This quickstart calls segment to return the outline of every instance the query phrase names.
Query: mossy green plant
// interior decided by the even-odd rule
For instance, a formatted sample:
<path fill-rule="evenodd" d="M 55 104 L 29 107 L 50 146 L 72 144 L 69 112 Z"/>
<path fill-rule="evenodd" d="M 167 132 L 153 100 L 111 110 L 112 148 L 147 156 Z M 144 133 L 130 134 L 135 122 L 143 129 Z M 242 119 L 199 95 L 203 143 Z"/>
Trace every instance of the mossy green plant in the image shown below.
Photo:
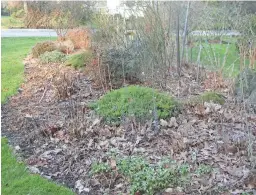
<path fill-rule="evenodd" d="M 75 54 L 68 56 L 67 61 L 66 60 L 65 65 L 70 66 L 72 66 L 77 69 L 77 68 L 81 68 L 85 66 L 92 61 L 93 57 L 93 53 L 90 51 L 83 51 L 83 52 L 76 54 Z"/>
<path fill-rule="evenodd" d="M 151 88 L 133 85 L 126 87 L 120 89 L 114 90 L 106 94 L 100 99 L 98 101 L 91 105 L 91 108 L 95 109 L 96 113 L 103 117 L 107 123 L 115 124 L 119 124 L 123 117 L 135 117 L 136 120 L 140 122 L 144 122 L 150 119 L 165 119 L 169 117 L 174 116 L 179 111 L 179 106 L 177 102 L 174 98 L 167 94 L 159 92 L 156 90 Z"/>
<path fill-rule="evenodd" d="M 214 102 L 212 103 L 223 105 L 225 103 L 225 99 L 223 95 L 219 94 L 220 93 L 213 92 L 209 91 L 211 92 L 205 92 L 201 94 L 200 95 L 190 99 L 182 103 L 195 105 L 198 104 L 204 104 L 206 102 Z"/>
<path fill-rule="evenodd" d="M 66 55 L 63 53 L 59 51 L 55 50 L 54 51 L 48 52 L 48 51 L 41 55 L 40 55 L 39 59 L 40 57 L 40 62 L 45 63 L 51 63 L 58 62 L 62 63 L 65 62 L 66 58 Z"/>
<path fill-rule="evenodd" d="M 206 92 L 202 94 L 199 97 L 199 101 L 203 103 L 206 102 L 211 102 L 222 105 L 225 103 L 225 99 L 224 96 L 218 93 L 214 92 Z"/>

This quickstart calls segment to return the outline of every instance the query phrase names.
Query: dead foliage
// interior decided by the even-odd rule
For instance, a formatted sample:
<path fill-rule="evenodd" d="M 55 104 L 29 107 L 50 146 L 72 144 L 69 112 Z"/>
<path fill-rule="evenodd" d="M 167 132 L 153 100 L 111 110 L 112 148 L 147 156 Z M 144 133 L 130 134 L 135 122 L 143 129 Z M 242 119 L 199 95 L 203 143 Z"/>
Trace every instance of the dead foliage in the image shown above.
<path fill-rule="evenodd" d="M 75 83 L 75 79 L 74 79 L 72 74 L 69 74 L 65 72 L 63 73 L 61 72 L 57 72 L 53 77 L 53 88 L 55 89 L 55 93 L 58 99 L 66 99 L 68 98 L 75 93 L 77 87 L 76 87 Z"/>
<path fill-rule="evenodd" d="M 74 44 L 74 48 L 77 49 L 87 49 L 91 47 L 91 33 L 89 29 L 81 28 L 77 28 L 73 29 L 69 29 L 66 34 L 65 37 L 66 39 L 70 39 Z"/>
<path fill-rule="evenodd" d="M 32 55 L 34 58 L 38 58 L 39 56 L 47 51 L 50 52 L 55 50 L 59 47 L 57 47 L 55 42 L 51 41 L 44 41 L 46 42 L 41 42 L 36 44 L 32 49 Z"/>
<path fill-rule="evenodd" d="M 74 45 L 74 43 L 69 39 L 65 40 L 61 40 L 61 39 L 56 42 L 56 43 L 58 50 L 59 50 L 64 53 L 69 54 L 73 52 L 75 48 Z"/>
<path fill-rule="evenodd" d="M 9 10 L 21 9 L 23 5 L 22 6 L 22 2 L 18 1 L 8 1 L 7 6 Z"/>
<path fill-rule="evenodd" d="M 247 112 L 242 104 L 235 104 L 231 96 L 227 96 L 227 102 L 223 105 L 216 104 L 209 102 L 196 106 L 186 105 L 179 116 L 154 123 L 150 121 L 142 125 L 131 117 L 126 117 L 120 126 L 109 126 L 105 124 L 89 109 L 88 104 L 102 96 L 102 90 L 96 90 L 87 75 L 82 72 L 56 64 L 38 65 L 37 59 L 27 59 L 25 68 L 26 80 L 22 87 L 23 91 L 11 98 L 8 104 L 2 106 L 2 133 L 8 137 L 14 145 L 20 147 L 24 158 L 29 164 L 43 175 L 59 182 L 63 182 L 80 194 L 88 193 L 93 194 L 129 194 L 129 180 L 116 173 L 116 162 L 113 158 L 113 154 L 123 157 L 134 156 L 141 156 L 154 164 L 163 158 L 167 156 L 179 163 L 185 163 L 189 165 L 189 170 L 198 170 L 201 164 L 210 167 L 212 171 L 205 173 L 201 172 L 191 175 L 188 184 L 181 187 L 164 189 L 164 193 L 185 194 L 225 194 L 252 192 L 255 187 L 255 159 L 256 144 L 255 129 L 256 125 L 255 114 Z M 184 99 L 204 91 L 204 83 L 196 83 L 196 76 L 189 73 L 189 68 L 183 72 L 179 81 L 173 80 L 167 83 L 166 90 L 177 97 Z M 93 162 L 105 162 L 110 164 L 112 172 L 93 176 L 89 175 Z M 67 92 L 59 100 L 55 94 L 54 85 L 55 79 L 59 86 L 64 85 Z M 74 86 L 71 93 L 68 88 Z"/>
<path fill-rule="evenodd" d="M 27 12 L 24 19 L 25 26 L 28 28 L 48 28 L 50 27 L 50 23 L 51 17 L 48 15 L 44 13 L 37 8 L 32 8 L 28 7 Z"/>
<path fill-rule="evenodd" d="M 204 81 L 204 85 L 205 89 L 215 89 L 213 90 L 226 88 L 228 87 L 227 82 L 226 80 L 225 82 L 223 75 L 221 71 L 217 72 L 207 72 L 206 77 L 206 79 Z"/>

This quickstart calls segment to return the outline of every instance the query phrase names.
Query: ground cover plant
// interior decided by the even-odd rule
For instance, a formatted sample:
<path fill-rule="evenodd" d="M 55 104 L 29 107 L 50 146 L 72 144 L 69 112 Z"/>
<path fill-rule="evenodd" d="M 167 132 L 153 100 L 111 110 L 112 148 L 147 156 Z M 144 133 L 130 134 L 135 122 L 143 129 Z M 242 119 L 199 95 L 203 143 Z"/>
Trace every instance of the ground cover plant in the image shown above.
<path fill-rule="evenodd" d="M 66 61 L 66 55 L 63 53 L 59 51 L 55 50 L 55 51 L 48 52 L 48 51 L 41 55 L 40 54 L 40 58 L 39 56 L 41 62 L 44 63 L 49 63 L 54 62 L 52 63 L 57 62 L 62 63 Z"/>
<path fill-rule="evenodd" d="M 133 195 L 136 194 L 145 194 L 152 195 L 159 191 L 168 187 L 182 186 L 186 185 L 189 179 L 191 173 L 188 165 L 184 164 L 179 165 L 174 161 L 169 159 L 165 159 L 160 161 L 156 164 L 151 164 L 142 157 L 134 156 L 129 157 L 115 159 L 116 163 L 116 167 L 111 167 L 111 165 L 107 163 L 96 163 L 92 164 L 91 174 L 95 175 L 98 174 L 107 174 L 112 172 L 116 170 L 120 174 L 127 178 L 129 180 L 130 186 L 129 193 Z M 198 172 L 202 173 L 206 172 L 202 165 L 198 171 Z M 114 170 L 111 169 L 114 168 Z"/>
<path fill-rule="evenodd" d="M 77 69 L 77 68 L 81 68 L 84 67 L 92 61 L 93 56 L 92 52 L 88 50 L 89 51 L 85 51 L 75 54 L 73 54 L 67 57 L 67 59 L 65 63 L 67 66 L 71 66 Z"/>
<path fill-rule="evenodd" d="M 135 120 L 143 122 L 147 120 L 154 119 L 165 119 L 169 117 L 177 115 L 178 111 L 178 104 L 176 100 L 167 94 L 161 93 L 151 88 L 136 86 L 130 86 L 115 90 L 110 92 L 105 95 L 99 100 L 94 104 L 91 105 L 99 115 L 103 117 L 106 122 L 111 123 L 120 123 L 123 117 L 135 117 Z"/>
<path fill-rule="evenodd" d="M 196 98 L 192 98 L 187 102 L 194 104 L 204 104 L 206 102 L 211 102 L 222 105 L 225 103 L 225 97 L 220 94 L 219 94 L 215 92 L 205 92 L 201 94 L 200 95 L 195 97 Z"/>

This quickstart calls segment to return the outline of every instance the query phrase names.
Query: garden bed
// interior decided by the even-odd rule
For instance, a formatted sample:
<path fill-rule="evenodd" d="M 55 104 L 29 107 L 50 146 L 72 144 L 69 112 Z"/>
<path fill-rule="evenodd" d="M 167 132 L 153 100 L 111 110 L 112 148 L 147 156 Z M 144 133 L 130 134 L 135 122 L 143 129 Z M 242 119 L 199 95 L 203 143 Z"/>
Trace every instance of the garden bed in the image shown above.
<path fill-rule="evenodd" d="M 232 97 L 227 94 L 228 88 L 221 86 L 226 98 L 226 104 L 220 105 L 211 103 L 195 104 L 185 104 L 180 114 L 175 117 L 159 121 L 156 129 L 151 120 L 143 125 L 128 117 L 118 126 L 107 125 L 87 106 L 103 95 L 103 91 L 98 88 L 94 88 L 93 82 L 81 71 L 57 63 L 47 64 L 40 64 L 38 60 L 28 57 L 25 61 L 25 82 L 21 87 L 18 94 L 12 97 L 2 108 L 2 134 L 7 136 L 16 151 L 24 160 L 32 171 L 39 173 L 43 176 L 64 184 L 73 189 L 79 194 L 129 194 L 133 179 L 120 171 L 119 160 L 130 157 L 131 159 L 141 157 L 153 167 L 164 159 L 169 157 L 179 167 L 186 165 L 185 171 L 186 177 L 184 181 L 178 180 L 175 184 L 168 186 L 164 185 L 161 189 L 156 190 L 156 194 L 225 194 L 249 192 L 256 188 L 255 158 L 256 142 L 256 114 L 246 114 L 243 105 L 235 104 Z M 183 101 L 196 94 L 202 93 L 205 89 L 205 85 L 196 83 L 194 74 L 188 68 L 183 70 L 184 73 L 180 81 L 170 80 L 167 84 L 168 93 Z M 100 168 L 92 175 L 92 168 L 95 163 L 104 163 L 108 168 L 104 169 Z M 68 93 L 61 93 L 63 85 Z M 136 195 L 143 194 L 137 190 Z"/>

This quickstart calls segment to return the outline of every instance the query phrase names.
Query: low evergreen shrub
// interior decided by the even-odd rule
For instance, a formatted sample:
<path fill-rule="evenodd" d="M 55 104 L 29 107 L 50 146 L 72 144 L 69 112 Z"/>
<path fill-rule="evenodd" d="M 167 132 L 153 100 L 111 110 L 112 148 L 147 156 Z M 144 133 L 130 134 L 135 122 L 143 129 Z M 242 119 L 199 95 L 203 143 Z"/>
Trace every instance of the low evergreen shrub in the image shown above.
<path fill-rule="evenodd" d="M 54 51 L 48 52 L 48 51 L 41 55 L 40 56 L 40 61 L 43 63 L 62 62 L 60 63 L 65 62 L 66 58 L 66 55 L 63 53 L 56 50 Z"/>
<path fill-rule="evenodd" d="M 84 51 L 81 53 L 71 55 L 68 57 L 66 62 L 64 63 L 68 66 L 72 66 L 77 69 L 77 68 L 81 68 L 85 66 L 86 66 L 89 62 L 90 64 L 93 58 L 93 53 L 90 51 Z"/>
<path fill-rule="evenodd" d="M 178 103 L 174 99 L 174 98 L 166 94 L 158 92 L 157 90 L 151 88 L 138 86 L 133 85 L 116 90 L 110 92 L 105 95 L 95 103 L 90 106 L 98 113 L 98 114 L 104 118 L 107 123 L 116 124 L 120 123 L 123 117 L 127 117 L 133 116 L 136 120 L 140 122 L 144 122 L 150 119 L 165 119 L 169 117 L 173 116 L 177 113 L 178 109 Z"/>
<path fill-rule="evenodd" d="M 198 104 L 204 104 L 206 102 L 214 102 L 212 103 L 223 105 L 225 102 L 225 97 L 222 95 L 218 93 L 209 91 L 210 92 L 205 92 L 201 94 L 200 95 L 190 99 L 182 103 L 195 105 Z"/>

